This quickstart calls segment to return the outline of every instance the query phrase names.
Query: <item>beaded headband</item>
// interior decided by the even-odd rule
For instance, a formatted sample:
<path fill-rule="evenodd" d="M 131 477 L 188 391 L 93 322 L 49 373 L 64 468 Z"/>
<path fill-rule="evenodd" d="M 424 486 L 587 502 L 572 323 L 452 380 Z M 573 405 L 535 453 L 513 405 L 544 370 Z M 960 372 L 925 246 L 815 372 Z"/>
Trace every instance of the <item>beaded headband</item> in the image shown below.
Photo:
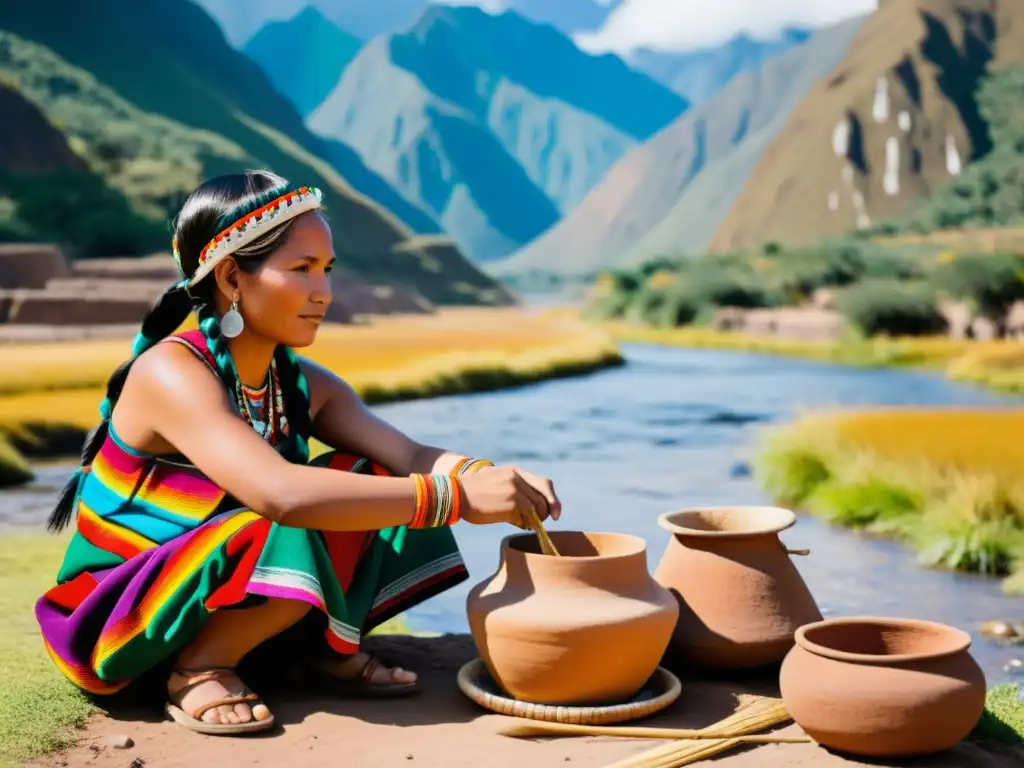
<path fill-rule="evenodd" d="M 200 254 L 198 267 L 194 275 L 188 279 L 188 286 L 192 287 L 208 275 L 222 259 L 253 242 L 266 233 L 301 214 L 321 207 L 322 193 L 318 188 L 302 186 L 277 198 L 258 209 L 240 218 L 214 237 L 204 248 Z M 176 238 L 172 243 L 173 253 L 180 272 L 183 268 Z"/>

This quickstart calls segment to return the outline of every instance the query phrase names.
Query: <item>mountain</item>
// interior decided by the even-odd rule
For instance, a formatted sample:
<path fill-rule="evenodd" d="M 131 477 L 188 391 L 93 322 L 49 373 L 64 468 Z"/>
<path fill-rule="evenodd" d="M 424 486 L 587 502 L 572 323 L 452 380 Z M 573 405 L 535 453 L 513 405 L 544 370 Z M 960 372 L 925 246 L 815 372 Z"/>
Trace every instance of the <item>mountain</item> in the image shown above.
<path fill-rule="evenodd" d="M 389 34 L 408 27 L 433 5 L 442 0 L 245 0 L 195 0 L 215 18 L 222 27 L 228 40 L 236 47 L 243 47 L 266 23 L 291 19 L 306 6 L 312 6 L 334 23 L 362 40 L 369 40 L 379 35 Z M 502 4 L 504 8 L 515 10 L 536 22 L 551 24 L 567 34 L 598 29 L 622 0 L 509 0 Z"/>
<path fill-rule="evenodd" d="M 705 249 L 756 166 L 767 143 L 785 126 L 788 116 L 818 80 L 834 70 L 864 19 L 856 19 L 814 32 L 811 38 L 764 64 L 760 70 L 739 75 L 709 100 L 692 108 L 650 140 L 634 150 L 616 164 L 601 183 L 555 227 L 511 257 L 488 267 L 493 274 L 507 275 L 546 272 L 580 276 L 608 268 L 641 262 L 661 253 Z"/>
<path fill-rule="evenodd" d="M 784 29 L 776 39 L 757 39 L 747 34 L 740 34 L 720 46 L 685 52 L 664 52 L 642 47 L 627 58 L 629 63 L 671 88 L 694 104 L 706 101 L 739 74 L 758 70 L 768 60 L 808 40 L 812 30 L 791 27 Z"/>
<path fill-rule="evenodd" d="M 871 16 L 833 75 L 816 85 L 790 117 L 786 128 L 774 138 L 737 202 L 711 242 L 715 251 L 728 251 L 771 241 L 800 243 L 842 233 L 901 213 L 930 190 L 958 175 L 965 164 L 986 154 L 991 144 L 987 125 L 978 110 L 975 93 L 980 80 L 990 66 L 1015 60 L 1024 54 L 1024 4 L 1016 0 L 889 0 Z"/>
<path fill-rule="evenodd" d="M 91 155 L 99 168 L 107 167 L 109 178 L 134 183 L 122 169 L 130 160 L 140 172 L 151 172 L 154 164 L 174 170 L 162 197 L 134 200 L 138 211 L 150 204 L 168 206 L 155 215 L 165 215 L 197 177 L 206 177 L 259 164 L 293 180 L 321 187 L 337 238 L 336 247 L 342 265 L 372 282 L 410 285 L 437 303 L 508 302 L 511 297 L 469 263 L 452 261 L 450 271 L 438 271 L 431 255 L 413 250 L 413 258 L 392 259 L 395 249 L 409 245 L 413 233 L 387 210 L 359 194 L 326 160 L 330 149 L 306 128 L 299 114 L 287 99 L 276 92 L 258 65 L 226 44 L 218 25 L 197 6 L 186 0 L 156 0 L 127 4 L 117 0 L 92 0 L 88 14 L 69 14 L 64 0 L 36 0 L 31 3 L 0 4 L 0 28 L 44 49 L 68 68 L 103 86 L 102 99 L 80 98 L 78 81 L 51 77 L 33 103 L 65 104 L 67 136 L 80 131 L 110 138 L 106 143 L 75 137 L 87 161 Z M 156 136 L 134 124 L 115 121 L 126 109 L 163 131 Z M 106 126 L 87 125 L 100 119 Z"/>
<path fill-rule="evenodd" d="M 648 138 L 686 109 L 686 100 L 611 55 L 593 56 L 581 52 L 568 38 L 549 25 L 538 25 L 511 11 L 492 16 L 474 7 L 433 7 L 408 31 L 371 40 L 347 68 L 336 88 L 306 122 L 317 134 L 353 146 L 370 168 L 431 215 L 474 259 L 489 260 L 505 255 L 553 225 L 563 213 L 573 208 L 627 150 Z"/>
<path fill-rule="evenodd" d="M 48 121 L 44 114 L 34 103 L 0 80 L 0 111 L 5 117 L 0 123 L 0 172 L 23 174 L 40 174 L 64 171 L 83 172 L 88 170 L 86 163 L 71 150 L 63 134 Z"/>
<path fill-rule="evenodd" d="M 261 66 L 277 90 L 289 98 L 304 118 L 313 111 L 335 86 L 344 69 L 357 54 L 362 42 L 325 18 L 319 10 L 310 6 L 288 21 L 273 21 L 261 28 L 244 46 L 243 52 Z"/>
<path fill-rule="evenodd" d="M 269 22 L 245 45 L 243 52 L 262 68 L 278 92 L 287 97 L 304 118 L 313 112 L 336 86 L 344 70 L 357 54 L 362 45 L 361 41 L 338 27 L 313 6 L 308 6 L 290 20 Z M 327 158 L 348 182 L 361 193 L 390 211 L 417 234 L 438 234 L 442 231 L 439 223 L 424 210 L 411 202 L 365 165 L 357 152 L 338 141 L 326 141 L 325 145 Z"/>

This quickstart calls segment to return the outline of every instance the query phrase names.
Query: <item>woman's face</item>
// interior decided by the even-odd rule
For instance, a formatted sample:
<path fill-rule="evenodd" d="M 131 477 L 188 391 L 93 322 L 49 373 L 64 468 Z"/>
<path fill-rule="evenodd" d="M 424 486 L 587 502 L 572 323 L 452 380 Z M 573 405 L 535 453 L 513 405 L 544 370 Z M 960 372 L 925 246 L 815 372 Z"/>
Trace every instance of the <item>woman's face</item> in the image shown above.
<path fill-rule="evenodd" d="M 280 344 L 295 347 L 305 347 L 312 344 L 332 298 L 329 275 L 335 263 L 331 232 L 326 220 L 319 213 L 311 212 L 295 218 L 281 246 L 254 273 L 236 272 L 239 298 L 239 310 L 244 318 L 246 330 Z"/>

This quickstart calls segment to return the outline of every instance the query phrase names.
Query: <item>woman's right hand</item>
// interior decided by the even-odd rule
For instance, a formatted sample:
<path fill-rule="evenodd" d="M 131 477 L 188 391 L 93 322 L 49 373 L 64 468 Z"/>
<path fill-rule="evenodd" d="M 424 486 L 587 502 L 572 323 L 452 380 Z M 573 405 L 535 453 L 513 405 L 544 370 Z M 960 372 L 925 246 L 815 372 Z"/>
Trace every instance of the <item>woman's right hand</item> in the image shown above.
<path fill-rule="evenodd" d="M 527 481 L 515 466 L 490 467 L 459 478 L 463 492 L 462 507 L 460 518 L 472 524 L 482 525 L 496 523 L 509 523 L 520 528 L 528 528 L 526 514 L 532 506 L 538 517 L 542 522 L 550 516 L 553 508 L 559 507 L 551 481 L 531 475 L 533 484 Z"/>

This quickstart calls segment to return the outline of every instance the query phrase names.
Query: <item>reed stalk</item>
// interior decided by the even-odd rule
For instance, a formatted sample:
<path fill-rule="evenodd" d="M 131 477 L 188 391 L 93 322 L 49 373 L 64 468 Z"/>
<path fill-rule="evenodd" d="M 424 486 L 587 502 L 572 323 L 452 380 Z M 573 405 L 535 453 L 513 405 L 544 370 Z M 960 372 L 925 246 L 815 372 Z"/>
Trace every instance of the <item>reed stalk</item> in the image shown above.
<path fill-rule="evenodd" d="M 531 507 L 526 514 L 528 526 L 532 528 L 537 535 L 540 545 L 542 553 L 549 556 L 560 556 L 560 554 L 546 531 L 535 510 Z"/>
<path fill-rule="evenodd" d="M 527 721 L 513 724 L 501 730 L 501 735 L 514 738 L 528 738 L 548 736 L 608 736 L 622 738 L 649 739 L 698 739 L 702 740 L 740 738 L 746 743 L 807 743 L 811 741 L 808 737 L 796 736 L 750 735 L 738 737 L 731 731 L 700 729 L 682 729 L 651 727 L 589 725 L 536 721 Z"/>
<path fill-rule="evenodd" d="M 781 699 L 766 697 L 756 697 L 741 705 L 739 709 L 727 718 L 700 730 L 707 733 L 729 734 L 728 738 L 691 740 L 685 739 L 651 749 L 609 765 L 604 768 L 682 768 L 726 751 L 744 743 L 744 737 L 790 721 L 790 716 Z"/>

